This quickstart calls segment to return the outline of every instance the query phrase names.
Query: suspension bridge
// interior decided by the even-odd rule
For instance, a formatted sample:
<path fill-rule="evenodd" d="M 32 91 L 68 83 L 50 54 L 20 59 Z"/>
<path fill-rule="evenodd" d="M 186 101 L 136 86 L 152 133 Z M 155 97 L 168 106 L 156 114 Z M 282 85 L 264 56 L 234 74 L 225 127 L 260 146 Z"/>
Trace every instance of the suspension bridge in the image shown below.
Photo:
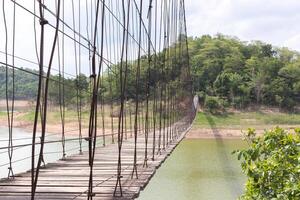
<path fill-rule="evenodd" d="M 7 171 L 7 176 L 0 179 L 0 199 L 134 199 L 147 184 L 157 169 L 178 145 L 192 125 L 197 106 L 197 98 L 193 96 L 189 62 L 188 41 L 186 29 L 185 6 L 184 0 L 126 0 L 122 1 L 106 0 L 60 0 L 50 1 L 34 0 L 30 2 L 18 0 L 2 1 L 1 30 L 0 71 L 4 71 L 2 79 L 4 92 L 0 94 L 5 103 L 5 124 L 0 125 L 9 128 L 0 142 L 0 156 L 6 156 L 0 167 L 1 171 Z M 31 130 L 26 138 L 17 138 L 15 123 L 19 120 L 15 102 L 22 99 L 34 102 L 32 108 L 26 111 L 34 114 L 28 121 Z M 19 73 L 34 83 L 28 95 L 22 93 L 23 86 L 18 84 Z M 18 165 L 27 160 L 29 164 L 26 172 L 15 171 Z M 47 154 L 56 154 L 60 159 L 54 162 L 47 161 Z M 46 152 L 49 144 L 60 144 L 53 152 Z M 21 158 L 15 156 L 25 149 L 29 150 L 27 156 Z M 50 126 L 58 127 L 59 131 L 49 131 Z M 71 148 L 67 145 L 69 141 L 77 143 Z"/>

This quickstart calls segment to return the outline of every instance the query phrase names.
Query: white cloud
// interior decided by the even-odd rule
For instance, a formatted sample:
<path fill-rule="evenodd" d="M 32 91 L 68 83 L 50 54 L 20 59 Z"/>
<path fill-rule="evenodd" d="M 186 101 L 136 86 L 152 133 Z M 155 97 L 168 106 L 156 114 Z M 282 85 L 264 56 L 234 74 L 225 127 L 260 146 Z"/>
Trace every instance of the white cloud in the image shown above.
<path fill-rule="evenodd" d="M 296 0 L 226 0 L 213 0 L 209 1 L 205 0 L 186 0 L 186 9 L 188 34 L 194 36 L 199 36 L 205 34 L 211 34 L 222 33 L 236 36 L 243 40 L 261 40 L 279 46 L 286 46 L 300 51 L 300 43 L 293 40 L 295 42 L 287 42 L 293 38 L 297 37 L 300 32 L 300 27 L 297 25 L 300 20 L 299 7 L 300 9 L 300 1 Z"/>
<path fill-rule="evenodd" d="M 299 51 L 300 38 L 300 34 L 297 34 L 290 38 L 285 41 L 284 42 L 283 44 L 291 49 L 298 49 Z"/>
<path fill-rule="evenodd" d="M 300 19 L 300 0 L 196 0 L 186 0 L 186 10 L 188 34 L 194 36 L 200 36 L 204 34 L 209 34 L 214 35 L 217 33 L 236 36 L 243 40 L 261 40 L 279 46 L 286 46 L 292 49 L 300 50 L 300 26 L 298 26 Z M 33 27 L 33 16 L 16 5 L 17 12 L 16 19 L 16 55 L 28 59 L 37 63 L 34 46 Z M 75 63 L 74 58 L 74 44 L 72 40 L 65 37 L 65 43 L 66 71 L 75 75 L 74 68 Z M 12 1 L 5 1 L 5 10 L 7 18 L 9 41 L 8 51 L 11 52 L 12 36 L 12 17 L 13 5 Z M 45 58 L 46 56 L 45 65 L 47 65 L 54 34 L 54 29 L 46 25 L 47 30 L 45 38 Z M 4 31 L 2 11 L 2 1 L 0 4 L 0 51 L 4 52 Z M 72 17 L 71 0 L 64 0 L 66 6 L 65 11 L 65 20 L 68 25 L 72 26 Z M 88 51 L 83 46 L 81 50 L 83 71 L 88 73 L 89 69 L 88 64 Z M 21 0 L 16 1 L 32 11 L 34 1 Z M 87 38 L 86 27 L 86 15 L 83 14 L 81 24 L 81 33 Z M 16 65 L 33 68 L 37 69 L 39 67 L 22 61 L 16 60 Z M 45 11 L 47 20 L 49 20 L 54 26 L 55 22 L 55 18 Z M 54 10 L 54 1 L 44 1 L 51 10 Z M 82 12 L 85 13 L 85 1 L 80 1 Z M 58 62 L 56 56 L 54 59 L 53 68 L 58 68 Z M 66 27 L 65 32 L 72 37 L 73 33 Z M 37 34 L 38 41 L 40 28 L 37 20 Z M 75 12 L 78 12 L 78 1 L 75 1 Z M 120 41 L 115 38 L 116 46 L 120 47 Z M 0 52 L 0 61 L 4 61 L 4 56 Z M 112 60 L 119 55 L 109 55 Z M 105 55 L 112 49 L 105 48 Z M 88 23 L 88 29 L 90 30 L 93 23 Z M 109 0 L 114 4 L 119 1 Z M 60 45 L 62 38 L 60 33 Z M 9 56 L 9 64 L 12 60 Z M 76 27 L 79 21 L 77 18 Z M 134 33 L 136 38 L 138 33 Z"/>

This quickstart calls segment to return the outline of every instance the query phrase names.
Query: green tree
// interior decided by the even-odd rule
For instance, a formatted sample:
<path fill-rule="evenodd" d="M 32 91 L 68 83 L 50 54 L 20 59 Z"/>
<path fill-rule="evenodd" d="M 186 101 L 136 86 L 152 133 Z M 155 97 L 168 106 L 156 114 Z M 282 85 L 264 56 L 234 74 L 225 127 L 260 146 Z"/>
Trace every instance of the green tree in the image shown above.
<path fill-rule="evenodd" d="M 238 154 L 238 158 L 241 162 L 242 171 L 247 175 L 247 180 L 244 194 L 239 198 L 243 200 L 268 200 L 272 199 L 289 200 L 296 200 L 300 199 L 300 150 L 299 146 L 300 142 L 300 129 L 296 129 L 294 133 L 289 133 L 280 128 L 276 128 L 265 132 L 263 136 L 257 137 L 254 129 L 249 129 L 244 139 L 248 142 L 249 147 L 246 149 L 233 152 Z"/>

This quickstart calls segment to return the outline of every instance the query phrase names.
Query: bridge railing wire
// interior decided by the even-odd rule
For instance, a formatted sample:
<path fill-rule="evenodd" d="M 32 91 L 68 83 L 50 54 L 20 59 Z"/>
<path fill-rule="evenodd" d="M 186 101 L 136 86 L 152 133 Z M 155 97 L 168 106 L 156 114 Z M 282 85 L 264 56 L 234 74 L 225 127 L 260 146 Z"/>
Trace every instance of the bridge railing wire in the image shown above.
<path fill-rule="evenodd" d="M 5 31 L 5 48 L 0 50 L 0 64 L 5 73 L 6 107 L 8 131 L 8 139 L 0 139 L 0 155 L 8 154 L 9 162 L 0 166 L 9 166 L 8 178 L 14 178 L 12 165 L 31 158 L 31 195 L 34 200 L 39 176 L 39 170 L 44 159 L 43 155 L 52 154 L 61 154 L 64 159 L 67 152 L 78 150 L 82 154 L 82 148 L 88 147 L 90 174 L 93 172 L 95 148 L 100 144 L 117 143 L 118 161 L 115 178 L 116 178 L 115 196 L 123 196 L 121 182 L 123 170 L 122 157 L 122 149 L 123 141 L 130 139 L 134 142 L 134 163 L 125 169 L 132 168 L 132 178 L 138 178 L 137 160 L 142 159 L 146 168 L 149 158 L 154 161 L 158 155 L 162 152 L 190 126 L 197 110 L 191 107 L 193 100 L 189 62 L 185 9 L 185 0 L 150 0 L 146 1 L 138 0 L 125 0 L 118 3 L 113 0 L 59 1 L 34 1 L 32 7 L 31 3 L 25 4 L 15 0 L 2 2 L 3 27 Z M 15 102 L 16 92 L 20 91 L 15 79 L 19 71 L 35 76 L 38 86 L 33 97 L 35 105 L 33 132 L 31 137 L 14 138 Z M 15 48 L 22 44 L 14 37 L 21 32 L 34 40 L 34 45 L 30 46 L 33 52 L 15 54 Z M 33 26 L 34 34 L 21 30 L 15 22 L 21 12 L 30 18 Z M 26 147 L 31 147 L 31 156 L 14 160 L 13 151 L 22 149 Z M 143 138 L 145 145 L 144 155 L 140 158 L 137 154 L 137 144 L 138 138 Z M 93 195 L 94 182 L 92 174 L 89 179 L 87 194 L 90 200 Z M 43 152 L 44 144 L 61 144 L 61 150 L 51 151 L 47 149 Z M 58 134 L 46 131 L 49 124 L 54 124 L 61 128 Z M 78 146 L 71 148 L 66 148 L 66 142 L 78 142 Z M 36 154 L 36 148 L 42 148 L 41 152 Z M 75 130 L 66 127 L 77 125 Z M 147 152 L 151 145 L 152 150 L 151 155 Z M 75 115 L 67 112 L 71 110 L 75 111 Z M 49 116 L 52 110 L 55 117 Z M 71 134 L 78 132 L 77 137 Z M 12 16 L 8 10 L 13 10 Z M 41 128 L 39 134 L 37 127 Z"/>

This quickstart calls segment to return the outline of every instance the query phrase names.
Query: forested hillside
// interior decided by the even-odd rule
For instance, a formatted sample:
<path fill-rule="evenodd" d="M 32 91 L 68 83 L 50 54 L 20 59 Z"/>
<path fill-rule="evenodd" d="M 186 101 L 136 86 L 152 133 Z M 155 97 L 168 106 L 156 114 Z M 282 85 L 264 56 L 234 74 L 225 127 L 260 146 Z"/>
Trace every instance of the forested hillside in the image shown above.
<path fill-rule="evenodd" d="M 293 51 L 286 48 L 278 48 L 271 45 L 259 41 L 247 42 L 243 42 L 236 38 L 219 35 L 212 37 L 207 35 L 199 38 L 189 38 L 189 46 L 192 70 L 194 89 L 203 99 L 206 97 L 207 104 L 220 104 L 224 106 L 233 106 L 238 108 L 242 108 L 254 104 L 261 104 L 280 107 L 291 110 L 300 102 L 300 61 L 299 52 Z"/>
<path fill-rule="evenodd" d="M 231 106 L 238 108 L 244 108 L 250 105 L 260 105 L 277 106 L 284 109 L 293 110 L 300 102 L 300 53 L 286 48 L 278 48 L 271 45 L 259 41 L 247 42 L 240 41 L 238 38 L 226 36 L 220 34 L 214 37 L 206 35 L 199 38 L 189 38 L 189 47 L 191 71 L 193 82 L 194 91 L 199 95 L 202 101 L 206 106 L 219 109 Z M 60 96 L 59 91 L 64 92 L 66 104 L 71 104 L 76 102 L 76 94 L 80 94 L 83 101 L 88 100 L 89 80 L 84 74 L 76 78 L 68 78 L 64 79 L 56 75 L 52 75 L 50 80 L 49 93 L 49 99 L 55 103 L 59 103 Z M 176 56 L 176 51 L 172 46 L 169 52 L 171 56 L 171 60 L 165 60 L 163 52 L 157 55 L 157 66 L 151 66 L 150 71 L 150 87 L 159 87 L 160 83 L 167 82 L 171 85 L 179 84 L 178 80 L 172 79 L 181 71 L 177 66 L 181 64 L 173 62 L 172 57 Z M 21 70 L 15 70 L 15 95 L 16 99 L 34 99 L 37 91 L 38 80 L 37 71 L 28 70 L 33 73 L 28 73 Z M 102 82 L 100 93 L 103 92 L 104 100 L 119 99 L 117 95 L 119 90 L 118 81 L 118 65 L 111 66 L 110 76 L 105 70 Z M 146 96 L 145 92 L 148 68 L 148 58 L 144 56 L 141 60 L 140 95 L 141 100 Z M 6 68 L 0 65 L 0 99 L 4 99 L 6 91 Z M 127 88 L 126 95 L 127 99 L 134 98 L 135 88 L 135 78 L 132 75 L 127 78 Z M 9 69 L 8 74 L 9 95 L 11 98 L 12 82 L 12 69 Z M 136 62 L 132 61 L 129 65 L 128 70 L 136 70 Z M 164 65 L 165 71 L 160 70 Z M 61 85 L 65 85 L 64 89 Z"/>
<path fill-rule="evenodd" d="M 16 100 L 35 100 L 37 94 L 38 84 L 38 76 L 39 72 L 35 70 L 25 69 L 15 69 L 14 71 L 8 67 L 6 72 L 5 66 L 0 66 L 0 99 L 6 99 L 6 75 L 7 73 L 8 88 L 7 86 L 9 99 L 12 99 L 13 83 L 13 72 L 14 74 L 14 80 L 15 90 L 14 95 Z M 87 97 L 86 93 L 87 93 L 89 85 L 87 77 L 82 74 L 75 78 L 64 78 L 58 75 L 51 75 L 49 81 L 49 99 L 53 104 L 58 104 L 63 93 L 66 106 L 67 105 L 76 103 L 77 87 L 80 95 Z"/>
<path fill-rule="evenodd" d="M 24 100 L 25 99 L 31 99 L 35 98 L 37 90 L 38 84 L 38 76 L 32 74 L 37 73 L 35 71 L 28 69 L 25 70 L 29 72 L 27 72 L 20 70 L 15 70 L 15 98 Z M 12 95 L 12 91 L 13 81 L 12 76 L 13 70 L 10 68 L 6 71 L 6 69 L 4 66 L 0 66 L 0 99 L 4 99 L 6 96 L 6 72 L 7 72 L 8 77 L 7 82 L 8 80 L 8 94 L 10 98 Z"/>

